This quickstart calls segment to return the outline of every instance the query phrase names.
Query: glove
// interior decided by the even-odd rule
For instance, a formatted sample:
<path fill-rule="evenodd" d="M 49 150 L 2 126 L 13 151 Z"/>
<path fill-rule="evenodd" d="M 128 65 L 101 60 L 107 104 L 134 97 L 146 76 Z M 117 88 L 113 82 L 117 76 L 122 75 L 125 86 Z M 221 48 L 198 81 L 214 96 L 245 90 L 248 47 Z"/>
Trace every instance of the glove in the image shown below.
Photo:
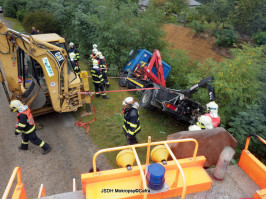
<path fill-rule="evenodd" d="M 14 133 L 16 136 L 19 135 L 19 132 L 15 131 Z"/>

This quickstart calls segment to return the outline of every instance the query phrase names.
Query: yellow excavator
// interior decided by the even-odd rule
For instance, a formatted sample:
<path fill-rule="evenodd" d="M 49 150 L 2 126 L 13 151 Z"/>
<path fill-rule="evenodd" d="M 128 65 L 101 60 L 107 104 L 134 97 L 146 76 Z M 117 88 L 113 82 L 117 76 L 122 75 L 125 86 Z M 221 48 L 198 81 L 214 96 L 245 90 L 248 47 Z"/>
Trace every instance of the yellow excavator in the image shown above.
<path fill-rule="evenodd" d="M 34 116 L 45 114 L 51 112 L 71 112 L 76 110 L 86 104 L 87 111 L 90 112 L 90 107 L 91 99 L 89 95 L 83 95 L 78 92 L 85 92 L 89 91 L 88 73 L 86 71 L 82 71 L 80 77 L 74 72 L 66 50 L 65 39 L 54 33 L 50 34 L 26 35 L 5 27 L 7 26 L 0 20 L 0 81 L 4 88 L 5 93 L 9 102 L 14 99 L 18 99 L 30 107 Z"/>

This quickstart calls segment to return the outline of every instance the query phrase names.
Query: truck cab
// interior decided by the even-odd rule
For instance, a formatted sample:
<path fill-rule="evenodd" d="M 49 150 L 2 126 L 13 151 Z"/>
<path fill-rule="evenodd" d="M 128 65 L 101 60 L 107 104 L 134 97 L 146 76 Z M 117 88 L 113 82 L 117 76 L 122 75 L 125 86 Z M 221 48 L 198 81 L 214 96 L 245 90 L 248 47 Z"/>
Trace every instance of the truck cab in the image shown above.
<path fill-rule="evenodd" d="M 153 55 L 154 54 L 145 49 L 140 49 L 132 53 L 132 55 L 125 67 L 123 71 L 124 72 L 128 71 L 129 70 L 134 71 L 137 65 L 141 65 L 142 66 L 146 65 L 150 62 L 151 58 Z M 171 66 L 166 63 L 167 62 L 162 61 L 163 66 L 163 70 L 165 79 L 166 80 L 170 72 L 171 68 Z M 154 73 L 157 77 L 157 71 L 155 67 L 153 67 L 152 69 L 153 75 Z"/>

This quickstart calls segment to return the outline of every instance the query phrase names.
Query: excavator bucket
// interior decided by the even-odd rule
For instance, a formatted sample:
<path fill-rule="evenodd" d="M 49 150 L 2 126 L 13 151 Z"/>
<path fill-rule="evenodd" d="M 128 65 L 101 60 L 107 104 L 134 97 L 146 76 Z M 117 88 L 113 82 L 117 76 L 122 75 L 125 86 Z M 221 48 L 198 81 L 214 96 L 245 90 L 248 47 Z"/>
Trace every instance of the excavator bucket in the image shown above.
<path fill-rule="evenodd" d="M 35 110 L 41 108 L 45 105 L 46 99 L 46 97 L 43 91 L 40 87 L 37 82 L 33 77 L 32 80 L 29 86 L 26 91 L 22 94 L 23 103 L 29 106 L 31 110 Z"/>

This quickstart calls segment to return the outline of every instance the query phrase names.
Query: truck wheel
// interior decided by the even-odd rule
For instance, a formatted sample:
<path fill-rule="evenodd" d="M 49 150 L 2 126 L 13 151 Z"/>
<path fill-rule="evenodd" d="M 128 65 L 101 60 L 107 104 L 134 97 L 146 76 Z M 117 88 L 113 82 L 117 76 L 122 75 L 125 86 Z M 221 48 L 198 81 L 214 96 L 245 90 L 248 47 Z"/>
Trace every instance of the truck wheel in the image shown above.
<path fill-rule="evenodd" d="M 155 107 L 152 105 L 151 106 L 151 102 L 153 94 L 153 90 L 145 90 L 142 94 L 140 102 L 141 107 L 151 110 L 155 110 L 157 108 Z"/>
<path fill-rule="evenodd" d="M 120 87 L 126 87 L 126 86 L 128 82 L 128 80 L 126 78 L 128 74 L 127 72 L 123 72 L 120 76 L 119 80 L 118 78 L 118 83 Z"/>
<path fill-rule="evenodd" d="M 131 89 L 135 89 L 136 87 L 136 85 L 130 81 L 128 81 L 128 88 Z"/>

